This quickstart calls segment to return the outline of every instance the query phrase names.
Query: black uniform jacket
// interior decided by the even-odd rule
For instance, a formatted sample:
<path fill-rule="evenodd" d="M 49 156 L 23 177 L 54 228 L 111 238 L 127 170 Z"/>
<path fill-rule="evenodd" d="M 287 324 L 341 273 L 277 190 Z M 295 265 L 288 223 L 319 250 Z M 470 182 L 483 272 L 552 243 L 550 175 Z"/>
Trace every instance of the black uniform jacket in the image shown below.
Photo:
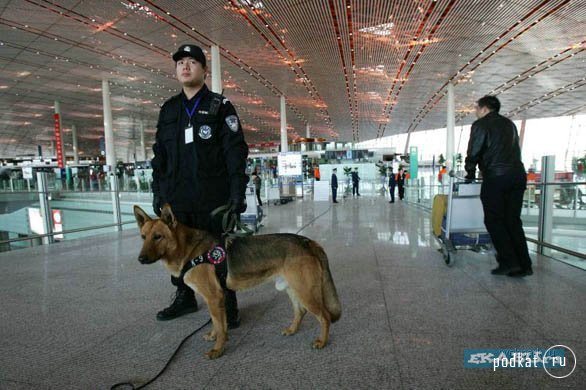
<path fill-rule="evenodd" d="M 154 156 L 152 161 L 153 175 L 153 192 L 160 205 L 170 203 L 174 211 L 194 213 L 209 212 L 215 208 L 225 204 L 231 199 L 244 199 L 248 177 L 245 173 L 248 151 L 240 121 L 232 104 L 224 97 L 210 91 L 205 85 L 189 102 L 183 92 L 167 100 L 161 108 L 157 125 L 156 140 L 153 146 Z M 186 108 L 191 110 L 199 98 L 199 103 L 190 121 Z M 193 130 L 187 132 L 190 123 Z"/>
<path fill-rule="evenodd" d="M 334 188 L 338 188 L 338 183 L 337 176 L 334 172 L 331 177 L 331 187 Z"/>
<path fill-rule="evenodd" d="M 473 179 L 475 176 L 475 169 L 477 164 L 484 177 L 501 176 L 510 173 L 524 171 L 519 143 L 519 138 L 515 124 L 509 119 L 495 112 L 491 112 L 473 123 L 472 126 L 465 164 L 465 169 L 467 173 L 467 177 Z"/>

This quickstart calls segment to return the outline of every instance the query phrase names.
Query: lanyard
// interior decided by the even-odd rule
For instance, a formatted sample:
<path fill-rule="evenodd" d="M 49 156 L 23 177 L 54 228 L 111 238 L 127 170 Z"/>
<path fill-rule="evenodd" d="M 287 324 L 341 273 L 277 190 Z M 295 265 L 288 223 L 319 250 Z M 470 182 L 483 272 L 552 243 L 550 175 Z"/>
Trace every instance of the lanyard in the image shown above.
<path fill-rule="evenodd" d="M 187 114 L 189 118 L 189 123 L 188 127 L 191 127 L 191 119 L 197 108 L 198 107 L 202 96 L 201 96 L 197 98 L 193 107 L 192 110 L 189 110 L 186 103 L 185 104 L 185 100 L 183 100 L 183 104 L 185 108 Z"/>

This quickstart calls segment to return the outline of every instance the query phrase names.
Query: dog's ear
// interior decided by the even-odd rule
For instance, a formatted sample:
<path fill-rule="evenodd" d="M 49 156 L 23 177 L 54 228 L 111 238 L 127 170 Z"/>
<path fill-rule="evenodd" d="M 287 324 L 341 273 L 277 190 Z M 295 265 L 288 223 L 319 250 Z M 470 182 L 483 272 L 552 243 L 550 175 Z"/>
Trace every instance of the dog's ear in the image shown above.
<path fill-rule="evenodd" d="M 135 205 L 134 208 L 134 213 L 139 229 L 141 229 L 143 225 L 147 222 L 151 220 L 151 219 L 139 206 Z"/>
<path fill-rule="evenodd" d="M 161 212 L 161 219 L 164 223 L 173 228 L 175 228 L 177 224 L 177 222 L 170 205 L 167 203 L 162 207 Z"/>

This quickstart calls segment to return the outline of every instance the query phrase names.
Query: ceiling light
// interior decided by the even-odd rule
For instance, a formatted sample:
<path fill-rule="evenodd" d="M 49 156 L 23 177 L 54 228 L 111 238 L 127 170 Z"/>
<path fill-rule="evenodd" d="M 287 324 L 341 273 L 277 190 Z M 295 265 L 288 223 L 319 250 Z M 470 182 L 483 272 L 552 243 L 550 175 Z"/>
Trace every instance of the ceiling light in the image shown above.
<path fill-rule="evenodd" d="M 370 27 L 367 27 L 359 29 L 360 32 L 368 33 L 377 35 L 386 36 L 390 35 L 391 33 L 392 28 L 394 27 L 394 23 L 390 22 L 391 23 L 385 23 Z"/>

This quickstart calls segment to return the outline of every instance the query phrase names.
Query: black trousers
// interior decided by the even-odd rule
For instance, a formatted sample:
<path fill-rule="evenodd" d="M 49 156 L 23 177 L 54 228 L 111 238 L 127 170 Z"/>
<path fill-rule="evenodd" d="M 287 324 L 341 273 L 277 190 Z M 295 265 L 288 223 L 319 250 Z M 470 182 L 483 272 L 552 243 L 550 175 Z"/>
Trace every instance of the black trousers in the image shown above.
<path fill-rule="evenodd" d="M 398 185 L 398 193 L 400 200 L 403 200 L 405 191 L 404 185 Z"/>
<path fill-rule="evenodd" d="M 519 266 L 523 269 L 531 268 L 532 263 L 528 251 L 527 243 L 520 216 L 524 193 L 526 186 L 526 174 L 522 169 L 521 171 L 500 176 L 485 178 L 481 188 L 481 197 L 484 213 L 484 221 L 497 253 L 497 260 L 500 266 L 509 268 Z"/>
<path fill-rule="evenodd" d="M 212 234 L 222 243 L 222 232 L 221 219 L 219 216 L 213 219 L 211 217 L 209 213 L 190 213 L 176 212 L 174 214 L 178 222 L 179 222 L 189 227 L 208 231 Z M 235 320 L 238 316 L 237 301 L 236 294 L 233 290 L 227 289 L 224 289 L 225 299 L 225 304 L 228 322 Z M 177 287 L 178 291 L 194 294 L 190 287 L 186 285 L 182 279 L 171 276 L 171 281 L 173 285 Z"/>
<path fill-rule="evenodd" d="M 393 202 L 395 201 L 395 185 L 390 185 L 389 187 L 389 191 L 392 203 Z"/>
<path fill-rule="evenodd" d="M 258 204 L 261 206 L 263 205 L 262 202 L 260 195 L 260 190 L 261 192 L 260 188 L 256 189 L 255 188 L 255 192 L 257 197 Z"/>
<path fill-rule="evenodd" d="M 336 202 L 337 201 L 336 197 L 337 199 L 337 187 L 331 187 L 332 189 L 332 194 L 333 202 Z"/>
<path fill-rule="evenodd" d="M 353 195 L 360 195 L 359 192 L 359 182 L 353 182 Z"/>

